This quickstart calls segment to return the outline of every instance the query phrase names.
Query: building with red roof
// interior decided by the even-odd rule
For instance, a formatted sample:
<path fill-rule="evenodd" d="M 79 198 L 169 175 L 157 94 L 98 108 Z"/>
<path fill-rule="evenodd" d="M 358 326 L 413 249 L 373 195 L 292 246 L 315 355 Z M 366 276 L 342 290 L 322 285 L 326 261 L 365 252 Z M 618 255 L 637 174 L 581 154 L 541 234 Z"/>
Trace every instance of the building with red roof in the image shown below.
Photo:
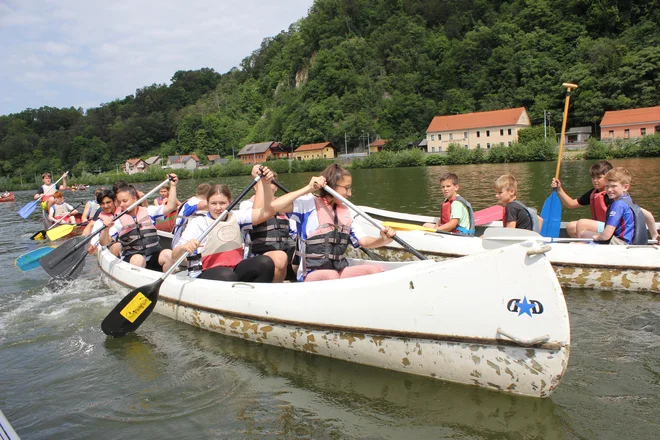
<path fill-rule="evenodd" d="M 337 155 L 337 148 L 330 142 L 322 142 L 320 143 L 300 145 L 294 152 L 294 159 L 299 160 L 307 160 L 320 158 L 323 159 L 334 159 Z"/>
<path fill-rule="evenodd" d="M 492 111 L 434 117 L 427 130 L 427 152 L 445 152 L 450 144 L 457 144 L 470 149 L 483 148 L 487 149 L 499 144 L 510 145 L 518 139 L 518 133 L 520 129 L 532 126 L 525 107 Z"/>
<path fill-rule="evenodd" d="M 144 160 L 137 158 L 132 158 L 134 159 L 129 159 L 125 161 L 124 168 L 124 172 L 128 174 L 134 174 L 140 172 L 144 172 L 147 166 Z"/>
<path fill-rule="evenodd" d="M 601 132 L 601 140 L 610 140 L 618 138 L 626 139 L 631 138 L 636 138 L 656 133 L 660 133 L 660 105 L 653 107 L 614 111 L 606 111 L 600 124 Z"/>

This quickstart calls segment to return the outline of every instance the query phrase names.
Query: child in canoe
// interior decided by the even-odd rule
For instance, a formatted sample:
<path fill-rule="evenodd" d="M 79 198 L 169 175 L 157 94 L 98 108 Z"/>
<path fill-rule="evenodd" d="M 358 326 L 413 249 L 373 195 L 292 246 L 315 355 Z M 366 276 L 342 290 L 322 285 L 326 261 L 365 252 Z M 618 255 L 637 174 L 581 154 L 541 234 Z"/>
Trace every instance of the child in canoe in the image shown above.
<path fill-rule="evenodd" d="M 243 239 L 245 230 L 250 229 L 254 223 L 258 224 L 273 216 L 271 204 L 272 192 L 268 188 L 273 173 L 266 167 L 255 165 L 252 170 L 252 176 L 256 177 L 261 171 L 262 177 L 256 186 L 256 205 L 261 207 L 230 212 L 200 243 L 198 239 L 203 233 L 226 209 L 232 202 L 231 192 L 227 186 L 221 184 L 213 185 L 207 194 L 208 213 L 203 216 L 195 216 L 189 221 L 172 253 L 173 260 L 178 260 L 186 251 L 190 254 L 189 263 L 201 260 L 201 273 L 189 269 L 189 276 L 204 279 L 226 281 L 259 282 L 273 282 L 274 264 L 272 259 L 264 254 L 244 259 L 243 248 Z"/>
<path fill-rule="evenodd" d="M 495 184 L 496 196 L 500 204 L 504 205 L 504 211 L 503 220 L 504 226 L 508 228 L 525 229 L 537 232 L 540 232 L 543 220 L 540 216 L 538 216 L 536 210 L 527 207 L 517 199 L 517 181 L 514 176 L 507 174 L 498 178 Z"/>
<path fill-rule="evenodd" d="M 111 218 L 104 218 L 103 222 L 108 227 L 100 233 L 99 241 L 102 246 L 109 246 L 113 241 L 117 241 L 122 245 L 121 258 L 125 261 L 136 266 L 145 267 L 150 270 L 161 271 L 167 271 L 172 264 L 172 250 L 161 248 L 155 225 L 155 219 L 167 215 L 176 210 L 176 185 L 178 180 L 176 174 L 170 174 L 171 182 L 171 196 L 167 205 L 155 206 L 151 205 L 136 207 L 113 222 Z M 119 187 L 116 191 L 116 203 L 120 212 L 125 210 L 136 202 L 139 196 L 135 187 L 128 185 Z"/>
<path fill-rule="evenodd" d="M 114 193 L 111 189 L 105 189 L 101 188 L 95 192 L 97 204 L 100 206 L 99 212 L 95 217 L 95 221 L 90 221 L 81 235 L 87 236 L 103 227 L 105 219 L 112 219 L 115 214 L 116 206 L 115 201 L 116 197 Z M 88 253 L 95 253 L 99 243 L 99 235 L 95 235 L 91 240 L 88 249 Z M 119 257 L 121 252 L 121 245 L 117 242 L 113 242 L 110 246 L 111 253 L 117 257 Z"/>
<path fill-rule="evenodd" d="M 645 219 L 640 207 L 633 203 L 628 193 L 631 181 L 631 174 L 624 167 L 614 167 L 605 176 L 607 193 L 612 202 L 607 209 L 605 227 L 601 233 L 592 235 L 595 242 L 618 245 L 628 245 L 633 244 L 640 245 L 648 243 Z"/>
<path fill-rule="evenodd" d="M 290 213 L 290 218 L 296 221 L 301 261 L 298 271 L 298 281 L 318 281 L 352 277 L 383 272 L 381 267 L 371 264 L 349 266 L 344 254 L 349 244 L 355 247 L 376 248 L 390 243 L 396 231 L 389 227 L 382 230 L 379 237 L 366 236 L 362 230 L 355 224 L 348 208 L 322 188 L 327 185 L 343 197 L 348 197 L 352 192 L 352 177 L 349 171 L 335 163 L 326 168 L 321 176 L 312 178 L 307 186 L 274 200 L 272 206 L 275 212 Z M 319 196 L 311 195 L 313 191 L 319 191 Z"/>
<path fill-rule="evenodd" d="M 64 223 L 76 224 L 76 220 L 74 216 L 78 211 L 74 209 L 71 205 L 65 202 L 62 192 L 56 191 L 53 195 L 54 204 L 49 208 L 48 219 L 54 223 L 60 220 Z"/>
<path fill-rule="evenodd" d="M 183 231 L 188 223 L 189 219 L 198 212 L 207 210 L 207 195 L 212 186 L 206 182 L 198 185 L 195 195 L 184 202 L 179 209 L 177 215 L 173 231 L 172 248 L 176 247 Z"/>
<path fill-rule="evenodd" d="M 441 189 L 445 198 L 441 206 L 440 218 L 437 223 L 425 223 L 424 227 L 435 229 L 438 231 L 449 232 L 465 235 L 474 235 L 474 213 L 470 203 L 458 194 L 459 187 L 458 180 L 458 176 L 454 173 L 445 173 L 439 177 Z"/>
<path fill-rule="evenodd" d="M 569 236 L 574 237 L 591 237 L 594 233 L 598 234 L 602 233 L 605 227 L 606 216 L 607 210 L 612 202 L 605 189 L 606 184 L 605 175 L 613 168 L 612 164 L 608 161 L 603 160 L 595 164 L 590 167 L 590 172 L 593 188 L 588 191 L 579 198 L 575 199 L 571 198 L 565 191 L 560 180 L 553 178 L 551 186 L 557 190 L 557 193 L 563 205 L 569 209 L 578 208 L 584 206 L 590 206 L 591 210 L 591 218 L 574 221 L 568 223 L 566 229 Z M 649 231 L 652 239 L 657 239 L 658 235 L 655 225 L 655 220 L 652 213 L 642 208 Z"/>
<path fill-rule="evenodd" d="M 38 192 L 34 196 L 34 200 L 41 198 L 42 202 L 41 203 L 42 209 L 47 212 L 54 203 L 54 198 L 53 198 L 55 191 L 62 190 L 66 190 L 67 186 L 66 184 L 67 180 L 66 173 L 62 176 L 62 184 L 52 184 L 52 175 L 48 172 L 44 172 L 41 177 L 42 177 L 43 185 L 40 186 Z"/>
<path fill-rule="evenodd" d="M 286 279 L 290 281 L 296 281 L 297 262 L 294 270 L 293 264 L 295 253 L 295 245 L 294 238 L 296 234 L 296 224 L 283 213 L 275 212 L 273 216 L 265 221 L 258 224 L 253 224 L 252 229 L 247 231 L 245 238 L 245 256 L 262 255 L 268 256 L 273 260 L 275 267 L 273 282 L 282 282 Z M 239 210 L 258 208 L 255 195 L 249 199 L 241 202 Z M 272 200 L 276 199 L 275 194 L 279 188 L 271 182 L 267 189 L 272 192 Z M 277 173 L 273 171 L 273 179 L 277 179 Z"/>

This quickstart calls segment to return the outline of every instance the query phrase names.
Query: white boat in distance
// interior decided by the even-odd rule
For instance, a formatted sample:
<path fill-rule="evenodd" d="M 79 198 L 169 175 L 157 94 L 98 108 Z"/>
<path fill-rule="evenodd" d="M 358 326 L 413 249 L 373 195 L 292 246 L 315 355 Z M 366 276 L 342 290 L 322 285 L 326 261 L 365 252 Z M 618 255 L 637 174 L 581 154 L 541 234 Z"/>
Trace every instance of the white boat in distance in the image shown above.
<path fill-rule="evenodd" d="M 582 288 L 660 293 L 660 248 L 654 245 L 642 246 L 618 246 L 600 245 L 593 243 L 552 243 L 546 255 L 554 268 L 560 283 L 564 288 Z M 440 261 L 485 252 L 481 238 L 413 230 L 411 231 L 396 231 L 402 239 L 427 257 Z M 426 222 L 437 222 L 437 217 L 408 214 L 362 206 L 362 210 L 381 219 L 420 225 Z M 386 260 L 404 261 L 416 258 L 404 250 L 395 241 L 387 246 L 371 250 Z M 376 228 L 358 216 L 354 220 L 362 226 L 366 233 L 372 235 L 377 234 Z M 502 222 L 493 222 L 485 227 L 502 227 Z M 477 235 L 481 235 L 485 229 L 477 228 Z M 564 223 L 562 223 L 563 230 L 561 236 L 566 236 Z"/>
<path fill-rule="evenodd" d="M 154 311 L 170 318 L 225 335 L 371 366 L 487 388 L 520 395 L 547 398 L 558 386 L 567 366 L 570 348 L 570 330 L 568 312 L 563 293 L 542 248 L 532 241 L 463 258 L 440 263 L 432 260 L 413 262 L 379 262 L 386 272 L 354 278 L 306 283 L 286 283 L 274 284 L 214 281 L 188 278 L 186 271 L 170 275 L 161 286 L 159 300 Z M 105 248 L 98 252 L 99 265 L 109 284 L 122 293 L 153 282 L 160 277 L 160 273 L 133 266 L 116 258 Z M 351 260 L 351 264 L 364 264 L 359 260 Z"/>

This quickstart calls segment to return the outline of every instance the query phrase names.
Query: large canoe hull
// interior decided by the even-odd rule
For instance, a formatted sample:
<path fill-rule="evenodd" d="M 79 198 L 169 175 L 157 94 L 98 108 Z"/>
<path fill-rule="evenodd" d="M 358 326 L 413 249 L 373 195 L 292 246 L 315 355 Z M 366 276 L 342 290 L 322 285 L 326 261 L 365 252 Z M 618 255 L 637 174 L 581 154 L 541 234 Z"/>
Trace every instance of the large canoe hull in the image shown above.
<path fill-rule="evenodd" d="M 561 243 L 553 243 L 546 254 L 555 271 L 560 284 L 565 288 L 578 288 L 660 293 L 660 248 L 656 246 L 610 246 L 593 244 Z M 397 231 L 400 237 L 427 257 L 439 261 L 485 252 L 480 238 L 451 235 L 420 231 Z M 410 261 L 416 258 L 399 246 L 395 241 L 391 245 L 372 250 L 385 260 L 400 261 Z M 402 221 L 418 221 L 425 217 L 379 210 L 363 207 L 367 211 L 374 211 L 380 214 L 387 212 L 392 219 Z M 370 235 L 378 233 L 375 227 L 357 216 L 355 220 Z M 493 227 L 501 227 L 501 222 L 497 222 Z M 351 256 L 358 256 L 354 250 Z"/>
<path fill-rule="evenodd" d="M 558 385 L 569 361 L 570 328 L 563 294 L 548 263 L 542 255 L 525 255 L 529 248 L 517 248 L 445 263 L 425 262 L 405 265 L 385 273 L 351 279 L 312 283 L 268 284 L 230 283 L 188 279 L 185 273 L 173 274 L 162 286 L 155 312 L 179 321 L 225 335 L 371 366 L 528 396 L 547 397 Z M 160 274 L 120 262 L 103 249 L 99 254 L 100 266 L 112 286 L 123 292 L 155 281 Z M 509 261 L 512 279 L 491 280 L 489 287 L 462 278 L 473 268 L 488 264 L 495 260 Z M 522 301 L 523 297 L 535 302 L 534 310 L 522 315 L 511 300 Z M 494 267 L 483 276 L 491 276 L 503 267 Z"/>

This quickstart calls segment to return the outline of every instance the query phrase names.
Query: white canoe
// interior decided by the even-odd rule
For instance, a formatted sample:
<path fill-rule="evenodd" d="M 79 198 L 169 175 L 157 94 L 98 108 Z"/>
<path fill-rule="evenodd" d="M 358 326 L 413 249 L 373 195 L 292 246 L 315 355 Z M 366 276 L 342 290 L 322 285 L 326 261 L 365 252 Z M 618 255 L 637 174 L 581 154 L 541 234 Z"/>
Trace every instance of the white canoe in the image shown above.
<path fill-rule="evenodd" d="M 348 279 L 307 283 L 262 284 L 189 279 L 184 271 L 168 277 L 162 285 L 155 312 L 198 327 L 230 336 L 377 367 L 527 396 L 546 397 L 557 387 L 567 367 L 570 343 L 570 330 L 568 312 L 561 288 L 549 263 L 535 242 L 528 242 L 465 258 L 439 263 L 431 260 L 411 263 L 380 263 L 386 271 L 379 274 Z M 104 249 L 98 255 L 100 268 L 112 286 L 122 292 L 154 282 L 162 274 L 130 265 L 117 259 Z M 362 264 L 358 259 L 351 264 Z"/>
<path fill-rule="evenodd" d="M 564 288 L 582 288 L 616 290 L 623 290 L 660 293 L 660 248 L 656 246 L 610 246 L 594 244 L 553 243 L 546 255 L 554 268 L 560 283 Z M 481 238 L 419 231 L 398 231 L 399 237 L 426 256 L 438 260 L 473 255 L 485 252 Z M 366 212 L 388 220 L 419 224 L 429 221 L 434 221 L 432 217 L 414 215 L 382 210 L 368 207 L 359 207 Z M 406 252 L 396 243 L 392 242 L 389 246 L 373 250 L 383 258 L 401 261 L 415 259 L 410 253 Z M 377 234 L 376 227 L 357 216 L 356 220 L 370 236 Z M 494 222 L 490 227 L 501 227 L 501 222 Z"/>

